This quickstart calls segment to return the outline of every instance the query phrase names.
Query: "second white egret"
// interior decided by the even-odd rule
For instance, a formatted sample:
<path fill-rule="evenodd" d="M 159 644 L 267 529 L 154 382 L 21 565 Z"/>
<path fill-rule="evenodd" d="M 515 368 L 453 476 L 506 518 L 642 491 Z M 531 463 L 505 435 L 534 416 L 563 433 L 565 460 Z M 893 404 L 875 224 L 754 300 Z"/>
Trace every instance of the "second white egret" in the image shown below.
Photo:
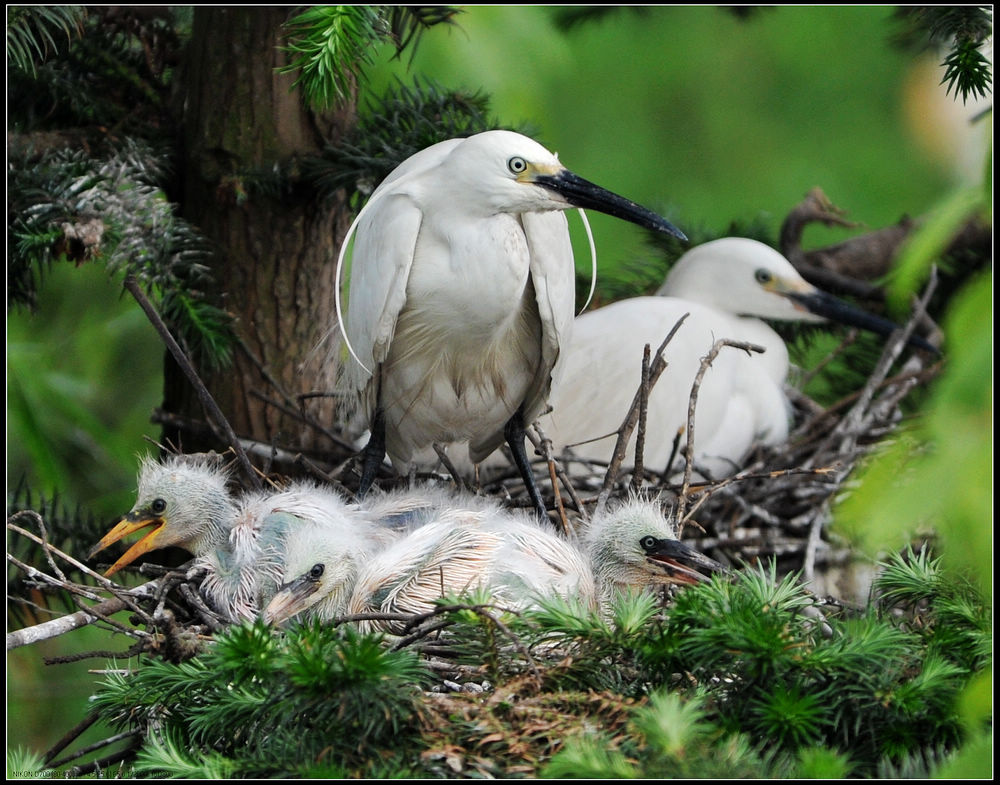
<path fill-rule="evenodd" d="M 735 473 L 754 443 L 774 445 L 788 438 L 791 410 L 784 388 L 790 367 L 788 350 L 782 338 L 763 319 L 809 322 L 837 321 L 888 336 L 897 324 L 854 307 L 809 284 L 781 254 L 760 241 L 730 236 L 700 245 L 686 252 L 672 267 L 657 296 L 637 297 L 613 303 L 577 317 L 562 377 L 552 391 L 552 412 L 539 419 L 557 454 L 571 444 L 574 456 L 606 462 L 611 458 L 617 431 L 630 407 L 639 384 L 644 345 L 655 351 L 682 317 L 687 317 L 663 353 L 668 365 L 648 395 L 644 465 L 668 475 L 678 436 L 681 447 L 686 443 L 689 398 L 703 359 L 719 339 L 753 343 L 766 349 L 762 355 L 724 346 L 705 374 L 697 394 L 694 439 L 694 465 L 715 479 Z M 935 348 L 915 336 L 910 343 L 933 352 Z M 634 455 L 635 433 L 628 447 L 627 459 Z"/>

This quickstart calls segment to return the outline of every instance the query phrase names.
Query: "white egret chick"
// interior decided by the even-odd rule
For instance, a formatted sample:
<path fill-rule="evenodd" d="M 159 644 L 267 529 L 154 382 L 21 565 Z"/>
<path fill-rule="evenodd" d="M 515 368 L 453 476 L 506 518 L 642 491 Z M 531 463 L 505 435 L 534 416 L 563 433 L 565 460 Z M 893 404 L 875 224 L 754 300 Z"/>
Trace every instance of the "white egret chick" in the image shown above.
<path fill-rule="evenodd" d="M 344 613 L 361 569 L 383 548 L 398 535 L 392 528 L 356 515 L 336 527 L 308 521 L 288 532 L 280 560 L 276 591 L 263 610 L 263 618 L 268 623 L 279 623 L 293 616 L 308 611 L 309 615 L 328 620 Z"/>
<path fill-rule="evenodd" d="M 281 491 L 267 490 L 234 497 L 227 487 L 230 471 L 211 456 L 173 455 L 158 461 L 149 457 L 141 459 L 137 500 L 131 511 L 94 546 L 88 558 L 121 539 L 144 529 L 151 529 L 105 572 L 108 577 L 148 552 L 170 546 L 182 548 L 196 557 L 195 566 L 204 569 L 202 590 L 219 613 L 229 621 L 254 618 L 277 585 L 286 539 L 301 525 L 340 527 L 352 507 L 338 494 L 309 481 L 297 481 Z"/>
<path fill-rule="evenodd" d="M 727 570 L 724 566 L 679 539 L 675 519 L 656 502 L 631 496 L 625 500 L 614 503 L 593 519 L 582 536 L 582 544 L 590 559 L 602 605 L 607 605 L 617 592 L 648 589 L 666 585 L 692 585 L 709 580 L 704 574 Z"/>
<path fill-rule="evenodd" d="M 563 374 L 551 396 L 552 413 L 540 418 L 540 427 L 553 442 L 555 455 L 571 444 L 574 456 L 606 462 L 610 459 L 618 429 L 631 405 L 638 383 L 645 344 L 654 352 L 685 313 L 687 317 L 663 353 L 668 366 L 648 394 L 644 464 L 663 473 L 678 434 L 682 434 L 680 456 L 671 471 L 682 469 L 690 394 L 703 359 L 719 338 L 756 344 L 766 349 L 762 355 L 724 346 L 705 373 L 697 395 L 694 440 L 694 467 L 714 479 L 734 474 L 755 443 L 774 445 L 787 439 L 792 411 L 784 389 L 790 366 L 785 342 L 763 319 L 814 322 L 832 320 L 887 335 L 897 326 L 890 321 L 858 309 L 808 284 L 779 252 L 755 240 L 730 236 L 689 249 L 674 265 L 657 295 L 619 301 L 581 315 L 575 320 L 573 340 L 565 354 Z M 935 352 L 932 346 L 916 337 L 910 343 Z M 625 459 L 632 460 L 636 438 L 633 434 Z"/>
<path fill-rule="evenodd" d="M 206 552 L 227 541 L 229 533 L 239 511 L 238 503 L 229 490 L 230 471 L 217 456 L 200 455 L 169 455 L 159 461 L 147 455 L 141 458 L 136 502 L 131 509 L 89 552 L 88 559 L 118 541 L 134 533 L 148 529 L 104 574 L 109 577 L 148 552 L 172 546 L 181 548 L 193 554 Z"/>
<path fill-rule="evenodd" d="M 467 443 L 471 461 L 477 463 L 507 441 L 538 516 L 548 518 L 525 452 L 524 429 L 544 408 L 562 359 L 574 315 L 574 261 L 564 210 L 574 207 L 594 209 L 684 239 L 682 233 L 661 217 L 570 172 L 545 147 L 518 133 L 496 130 L 434 144 L 405 160 L 375 191 L 357 218 L 344 340 L 352 356 L 346 361 L 345 378 L 371 433 L 363 454 L 359 496 L 365 496 L 386 453 L 397 470 L 405 473 L 416 454 L 436 444 Z M 343 261 L 351 231 L 340 254 Z"/>
<path fill-rule="evenodd" d="M 428 485 L 371 494 L 363 500 L 349 524 L 340 528 L 325 526 L 301 526 L 289 537 L 283 556 L 281 590 L 273 597 L 264 614 L 265 621 L 276 623 L 302 613 L 328 620 L 345 613 L 359 570 L 373 559 L 376 552 L 394 540 L 410 534 L 428 524 L 490 516 L 507 517 L 495 499 L 451 492 L 440 487 Z M 445 528 L 434 530 L 439 537 L 448 534 Z M 468 543 L 471 548 L 475 543 L 470 539 Z"/>
<path fill-rule="evenodd" d="M 325 621 L 345 614 L 377 613 L 416 614 L 431 611 L 438 599 L 475 590 L 487 590 L 492 602 L 514 609 L 527 607 L 536 597 L 554 594 L 594 602 L 594 579 L 584 552 L 527 516 L 503 509 L 495 500 L 462 496 L 435 509 L 428 523 L 419 524 L 406 535 L 364 560 L 349 600 L 342 604 L 343 594 L 323 603 L 303 589 L 312 574 L 323 575 L 349 557 L 342 542 L 326 542 L 325 532 L 310 530 L 311 541 L 288 551 L 288 555 L 299 559 L 285 564 L 286 582 L 272 599 L 265 613 L 270 621 L 280 621 L 304 610 Z M 403 627 L 395 622 L 365 622 L 361 627 L 399 633 Z M 318 553 L 327 555 L 325 563 L 317 560 Z"/>
<path fill-rule="evenodd" d="M 281 491 L 267 490 L 250 493 L 242 498 L 235 518 L 225 541 L 212 548 L 197 554 L 196 566 L 206 570 L 201 589 L 230 620 L 255 618 L 279 585 L 286 551 L 296 540 L 299 529 L 307 526 L 328 531 L 330 536 L 341 536 L 353 526 L 361 526 L 356 505 L 348 502 L 337 493 L 310 480 L 297 480 Z M 396 535 L 390 531 L 385 531 L 386 538 Z"/>

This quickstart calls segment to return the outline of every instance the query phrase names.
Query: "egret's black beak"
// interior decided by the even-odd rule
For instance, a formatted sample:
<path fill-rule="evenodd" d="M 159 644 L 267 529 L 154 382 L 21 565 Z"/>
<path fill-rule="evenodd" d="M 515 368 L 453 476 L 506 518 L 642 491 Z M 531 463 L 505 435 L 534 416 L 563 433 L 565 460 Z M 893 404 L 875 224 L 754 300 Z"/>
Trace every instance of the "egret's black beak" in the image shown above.
<path fill-rule="evenodd" d="M 654 562 L 667 573 L 672 582 L 690 585 L 710 580 L 699 569 L 714 572 L 726 572 L 726 568 L 721 564 L 691 547 L 677 540 L 647 536 L 639 542 L 648 560 Z"/>
<path fill-rule="evenodd" d="M 532 182 L 558 193 L 574 206 L 586 209 L 592 209 L 633 223 L 648 229 L 669 234 L 687 242 L 687 237 L 668 221 L 652 211 L 605 189 L 567 170 L 563 170 L 554 175 L 537 175 Z"/>
<path fill-rule="evenodd" d="M 262 613 L 266 624 L 279 624 L 292 617 L 308 607 L 308 599 L 318 590 L 320 585 L 319 580 L 310 573 L 306 574 L 280 586 Z"/>
<path fill-rule="evenodd" d="M 828 293 L 817 290 L 809 293 L 787 292 L 786 296 L 810 312 L 836 322 L 866 330 L 886 337 L 901 327 L 890 320 L 862 310 Z M 910 346 L 940 355 L 940 351 L 924 339 L 914 335 L 907 341 Z"/>

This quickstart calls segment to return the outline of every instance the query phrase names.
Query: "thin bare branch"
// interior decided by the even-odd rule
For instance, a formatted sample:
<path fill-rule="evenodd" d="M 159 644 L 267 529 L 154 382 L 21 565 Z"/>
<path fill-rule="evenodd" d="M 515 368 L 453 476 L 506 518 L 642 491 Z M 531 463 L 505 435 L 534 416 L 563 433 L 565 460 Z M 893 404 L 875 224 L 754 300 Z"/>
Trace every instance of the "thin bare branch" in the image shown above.
<path fill-rule="evenodd" d="M 87 611 L 80 611 L 29 627 L 7 633 L 7 651 L 12 649 L 50 639 L 108 617 L 113 614 L 132 607 L 134 599 L 151 596 L 158 590 L 159 578 L 128 591 L 129 598 L 117 596 L 99 603 Z M 133 630 L 132 633 L 138 635 L 149 635 L 141 630 Z"/>
<path fill-rule="evenodd" d="M 253 489 L 261 489 L 260 481 L 231 426 L 191 363 L 139 285 L 134 276 L 130 274 L 125 277 L 124 286 L 134 297 L 164 341 L 169 351 L 183 371 L 194 388 L 210 422 L 214 421 L 216 427 L 220 429 L 219 437 L 228 443 L 235 452 L 247 481 Z"/>
<path fill-rule="evenodd" d="M 605 508 L 625 454 L 627 443 L 634 429 L 639 416 L 640 403 L 643 392 L 643 385 L 641 382 L 619 431 L 616 443 L 599 496 L 595 514 L 599 513 Z M 675 324 L 657 350 L 650 366 L 648 376 L 647 394 L 667 366 L 662 353 L 690 314 L 685 313 Z"/>
<path fill-rule="evenodd" d="M 641 377 L 639 392 L 639 405 L 637 426 L 634 465 L 630 486 L 633 491 L 638 491 L 641 485 L 644 471 L 643 463 L 650 378 L 650 348 L 648 344 L 644 348 Z"/>
<path fill-rule="evenodd" d="M 746 342 L 733 341 L 728 339 L 720 339 L 715 342 L 711 350 L 702 360 L 694 381 L 689 399 L 687 426 L 687 440 L 685 454 L 685 465 L 682 486 L 678 501 L 677 517 L 679 521 L 683 521 L 685 517 L 686 498 L 689 492 L 694 461 L 695 429 L 695 412 L 698 393 L 705 373 L 723 347 L 727 346 L 748 352 L 764 353 L 765 349 L 758 345 Z"/>

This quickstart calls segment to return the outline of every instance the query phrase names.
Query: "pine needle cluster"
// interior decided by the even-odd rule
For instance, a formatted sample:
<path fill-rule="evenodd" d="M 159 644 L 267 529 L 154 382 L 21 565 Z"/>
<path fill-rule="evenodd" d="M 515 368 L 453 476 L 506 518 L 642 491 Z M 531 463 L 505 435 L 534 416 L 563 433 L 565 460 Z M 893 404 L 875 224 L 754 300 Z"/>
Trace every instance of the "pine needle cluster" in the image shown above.
<path fill-rule="evenodd" d="M 196 229 L 176 215 L 176 206 L 166 199 L 160 184 L 170 167 L 167 158 L 142 140 L 129 138 L 100 158 L 82 151 L 60 148 L 36 154 L 29 148 L 10 170 L 8 197 L 9 224 L 8 303 L 33 307 L 41 276 L 56 262 L 99 263 L 115 276 L 134 275 L 154 297 L 164 318 L 176 328 L 192 354 L 217 366 L 229 362 L 232 337 L 230 316 L 204 299 L 210 280 L 208 244 Z"/>
<path fill-rule="evenodd" d="M 364 76 L 364 69 L 372 63 L 377 46 L 384 41 L 392 41 L 398 56 L 405 48 L 414 51 L 424 31 L 438 24 L 451 23 L 458 10 L 447 6 L 393 6 L 334 5 L 308 7 L 286 22 L 287 40 L 285 48 L 292 61 L 280 71 L 287 73 L 299 72 L 294 86 L 299 87 L 309 104 L 321 111 L 350 100 L 353 86 Z"/>
<path fill-rule="evenodd" d="M 681 591 L 662 623 L 646 629 L 638 677 L 658 690 L 667 685 L 695 703 L 693 724 L 707 720 L 714 730 L 701 739 L 698 774 L 691 767 L 691 746 L 670 741 L 685 726 L 677 717 L 659 722 L 647 715 L 643 735 L 646 742 L 633 752 L 640 762 L 628 776 L 724 776 L 725 769 L 701 768 L 724 759 L 715 741 L 721 732 L 729 744 L 741 740 L 746 749 L 740 765 L 765 766 L 772 776 L 792 776 L 808 751 L 821 750 L 831 768 L 822 776 L 872 776 L 896 766 L 911 766 L 930 750 L 955 750 L 963 735 L 956 703 L 973 676 L 989 667 L 991 634 L 988 611 L 969 586 L 946 579 L 937 563 L 923 557 L 891 559 L 875 586 L 882 598 L 860 617 L 822 617 L 793 574 L 778 581 L 773 569 L 746 568 L 732 582 L 716 577 L 710 584 Z M 554 761 L 551 776 L 597 776 L 578 747 L 570 747 Z M 904 623 L 899 614 L 899 603 L 912 609 L 923 602 L 916 617 Z M 619 776 L 624 759 L 610 760 L 603 776 Z M 946 625 L 948 641 L 940 646 L 931 631 Z M 661 757 L 663 749 L 682 750 L 668 766 Z M 647 712 L 669 711 L 651 701 Z M 671 673 L 683 673 L 685 678 L 670 683 Z M 763 776 L 745 769 L 741 776 Z"/>
<path fill-rule="evenodd" d="M 135 770 L 148 775 L 225 776 L 311 776 L 325 767 L 328 776 L 342 776 L 351 771 L 359 774 L 380 757 L 379 750 L 403 749 L 419 720 L 421 687 L 428 682 L 428 673 L 412 651 L 389 651 L 378 636 L 363 636 L 350 629 L 303 625 L 277 637 L 262 622 L 233 627 L 217 637 L 205 653 L 179 665 L 149 660 L 134 675 L 111 674 L 96 698 L 95 708 L 119 728 L 143 726 L 148 738 Z"/>
<path fill-rule="evenodd" d="M 941 5 L 937 6 L 904 6 L 896 10 L 896 17 L 901 26 L 896 38 L 898 44 L 911 49 L 919 49 L 933 46 L 944 49 L 946 53 L 942 65 L 946 68 L 941 84 L 946 84 L 949 95 L 954 89 L 956 99 L 960 94 L 964 104 L 970 96 L 984 98 L 992 92 L 992 63 L 981 50 L 982 44 L 993 34 L 992 6 L 966 5 Z"/>
<path fill-rule="evenodd" d="M 299 72 L 293 86 L 300 88 L 309 103 L 321 111 L 348 100 L 354 80 L 353 75 L 371 63 L 373 50 L 386 33 L 383 17 L 376 6 L 357 5 L 310 6 L 285 24 L 289 40 L 285 47 L 292 61 L 280 70 L 287 73 Z"/>
<path fill-rule="evenodd" d="M 115 138 L 142 135 L 163 139 L 170 134 L 169 106 L 169 85 L 178 56 L 184 9 L 151 9 L 144 12 L 123 12 L 114 8 L 70 6 L 32 7 L 13 7 L 8 16 L 8 59 L 14 67 L 8 70 L 9 126 L 18 133 L 73 129 L 89 137 L 85 144 L 109 136 Z"/>

